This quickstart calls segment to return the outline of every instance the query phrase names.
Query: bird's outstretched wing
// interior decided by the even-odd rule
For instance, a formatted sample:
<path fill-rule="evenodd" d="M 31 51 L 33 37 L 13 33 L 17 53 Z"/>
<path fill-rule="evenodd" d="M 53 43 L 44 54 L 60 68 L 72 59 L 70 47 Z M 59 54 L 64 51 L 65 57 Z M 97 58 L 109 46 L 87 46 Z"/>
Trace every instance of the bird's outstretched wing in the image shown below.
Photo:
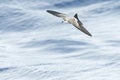
<path fill-rule="evenodd" d="M 54 11 L 50 10 L 47 10 L 47 12 L 55 16 L 63 18 L 66 17 L 66 14 Z"/>
<path fill-rule="evenodd" d="M 90 32 L 88 32 L 88 30 L 84 27 L 83 26 L 82 22 L 80 21 L 77 15 L 76 13 L 74 17 L 77 19 L 77 22 L 74 22 L 73 25 L 81 31 L 89 36 L 92 36 Z"/>

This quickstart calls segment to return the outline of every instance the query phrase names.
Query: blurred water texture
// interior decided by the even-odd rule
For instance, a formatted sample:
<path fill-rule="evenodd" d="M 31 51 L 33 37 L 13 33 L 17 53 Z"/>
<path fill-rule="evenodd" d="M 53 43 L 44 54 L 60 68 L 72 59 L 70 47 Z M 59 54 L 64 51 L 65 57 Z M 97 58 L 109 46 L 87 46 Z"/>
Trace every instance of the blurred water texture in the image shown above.
<path fill-rule="evenodd" d="M 0 80 L 114 80 L 120 80 L 119 73 L 120 75 L 120 36 L 119 38 L 120 30 L 120 14 L 120 1 L 118 0 L 28 0 L 0 0 Z M 62 12 L 68 14 L 72 16 L 78 12 L 80 20 L 84 23 L 84 25 L 93 35 L 93 37 L 89 37 L 78 30 L 71 25 L 67 24 L 61 24 L 62 20 L 47 13 L 46 11 L 48 9 L 57 11 Z"/>

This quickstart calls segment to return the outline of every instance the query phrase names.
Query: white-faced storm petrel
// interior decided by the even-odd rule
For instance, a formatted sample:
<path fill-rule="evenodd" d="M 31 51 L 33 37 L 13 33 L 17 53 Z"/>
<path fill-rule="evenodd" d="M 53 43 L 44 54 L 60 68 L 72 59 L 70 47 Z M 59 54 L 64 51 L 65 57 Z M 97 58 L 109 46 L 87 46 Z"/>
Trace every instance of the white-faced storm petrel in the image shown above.
<path fill-rule="evenodd" d="M 53 15 L 58 17 L 63 18 L 64 21 L 70 23 L 71 24 L 81 31 L 89 36 L 92 36 L 90 32 L 88 32 L 88 30 L 83 27 L 83 24 L 78 18 L 77 12 L 74 16 L 75 17 L 68 17 L 66 14 L 54 11 L 50 10 L 47 10 L 47 12 Z"/>

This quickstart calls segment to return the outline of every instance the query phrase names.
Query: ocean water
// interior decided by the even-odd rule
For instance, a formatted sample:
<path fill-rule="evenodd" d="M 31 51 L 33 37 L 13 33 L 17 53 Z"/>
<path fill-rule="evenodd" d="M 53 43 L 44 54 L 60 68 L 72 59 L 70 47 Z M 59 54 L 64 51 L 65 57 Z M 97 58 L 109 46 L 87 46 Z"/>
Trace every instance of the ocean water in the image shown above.
<path fill-rule="evenodd" d="M 0 0 L 0 80 L 120 80 L 120 0 Z M 60 12 L 65 13 L 73 17 L 75 13 L 78 13 L 79 18 L 83 23 L 86 28 L 91 32 L 93 36 L 91 38 L 78 30 L 70 24 L 61 23 L 62 19 L 55 17 L 45 11 L 47 10 L 54 10 Z"/>

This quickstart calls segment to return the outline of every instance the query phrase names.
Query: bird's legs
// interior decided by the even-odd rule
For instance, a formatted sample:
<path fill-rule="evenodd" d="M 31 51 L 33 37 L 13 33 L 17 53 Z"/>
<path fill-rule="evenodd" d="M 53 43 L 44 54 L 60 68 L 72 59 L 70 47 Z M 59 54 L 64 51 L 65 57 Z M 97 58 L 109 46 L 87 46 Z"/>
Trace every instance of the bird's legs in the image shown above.
<path fill-rule="evenodd" d="M 66 21 L 61 21 L 61 23 L 69 23 Z"/>

